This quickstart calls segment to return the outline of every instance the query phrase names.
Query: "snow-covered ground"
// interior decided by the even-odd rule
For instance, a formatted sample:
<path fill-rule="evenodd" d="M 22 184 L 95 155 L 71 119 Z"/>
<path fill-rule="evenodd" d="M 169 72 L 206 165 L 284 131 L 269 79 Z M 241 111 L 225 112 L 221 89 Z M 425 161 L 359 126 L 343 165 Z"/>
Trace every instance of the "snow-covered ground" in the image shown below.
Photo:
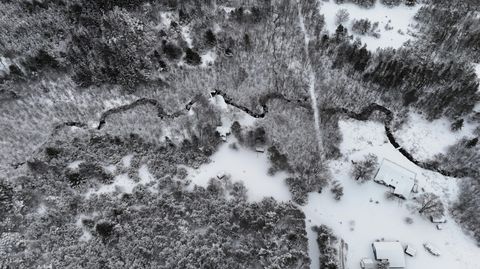
<path fill-rule="evenodd" d="M 113 182 L 109 184 L 104 184 L 95 189 L 93 188 L 87 191 L 85 195 L 86 198 L 89 198 L 90 196 L 95 194 L 98 195 L 109 193 L 113 193 L 117 192 L 122 193 L 132 193 L 134 188 L 139 185 L 147 185 L 151 182 L 155 181 L 154 177 L 149 171 L 147 166 L 144 164 L 140 166 L 138 172 L 139 182 L 135 182 L 134 180 L 129 177 L 127 173 L 123 173 L 115 176 Z M 128 155 L 121 160 L 128 159 L 128 166 L 124 163 L 122 164 L 126 167 L 130 166 L 132 155 Z M 148 190 L 155 192 L 155 188 L 150 186 Z M 115 172 L 116 168 L 111 171 Z"/>
<path fill-rule="evenodd" d="M 339 9 L 346 9 L 350 15 L 348 21 L 344 24 L 348 29 L 350 34 L 352 34 L 351 25 L 354 19 L 361 19 L 368 18 L 372 23 L 379 22 L 379 30 L 380 38 L 376 38 L 371 36 L 365 36 L 353 35 L 356 37 L 360 37 L 363 43 L 367 44 L 368 50 L 374 50 L 387 47 L 398 48 L 405 42 L 412 38 L 409 32 L 415 32 L 414 25 L 416 24 L 413 18 L 422 5 L 417 4 L 413 7 L 408 7 L 403 4 L 397 7 L 389 7 L 377 2 L 373 8 L 364 8 L 358 5 L 347 3 L 339 5 L 332 0 L 327 1 L 319 0 L 320 4 L 320 13 L 325 16 L 326 29 L 330 34 L 334 33 L 337 28 L 336 15 Z M 387 25 L 394 28 L 389 30 L 385 29 Z"/>
<path fill-rule="evenodd" d="M 207 67 L 213 65 L 217 56 L 215 52 L 216 51 L 210 50 L 201 56 L 202 60 L 201 68 L 202 67 Z"/>
<path fill-rule="evenodd" d="M 451 122 L 444 118 L 431 121 L 429 121 L 417 113 L 410 113 L 407 123 L 402 126 L 401 129 L 395 131 L 395 135 L 400 145 L 406 149 L 416 158 L 420 160 L 426 160 L 430 159 L 435 155 L 441 153 L 445 153 L 447 148 L 457 142 L 464 137 L 472 137 L 475 129 L 475 125 L 465 122 L 461 130 L 454 132 L 451 131 Z"/>
<path fill-rule="evenodd" d="M 189 27 L 187 26 L 182 26 L 181 29 L 181 33 L 183 38 L 186 42 L 189 48 L 193 47 L 192 46 L 193 40 L 191 36 L 191 31 Z"/>
<path fill-rule="evenodd" d="M 344 137 L 340 148 L 346 159 L 332 162 L 330 166 L 335 179 L 339 180 L 343 184 L 345 194 L 340 202 L 335 201 L 327 190 L 321 194 L 313 193 L 309 195 L 308 204 L 303 207 L 307 220 L 307 231 L 309 239 L 309 251 L 312 262 L 311 268 L 318 268 L 318 250 L 315 240 L 315 235 L 308 226 L 325 224 L 331 227 L 337 235 L 345 240 L 348 245 L 347 268 L 359 268 L 361 258 L 368 257 L 373 258 L 371 244 L 375 239 L 399 240 L 404 244 L 409 244 L 417 249 L 417 256 L 412 258 L 406 256 L 407 268 L 412 269 L 434 268 L 439 269 L 459 268 L 466 269 L 476 269 L 480 263 L 480 250 L 472 238 L 463 233 L 459 226 L 450 218 L 441 231 L 437 230 L 433 224 L 410 209 L 412 204 L 411 200 L 403 201 L 398 199 L 387 200 L 385 194 L 389 189 L 372 181 L 362 184 L 355 182 L 349 175 L 351 164 L 350 160 L 357 160 L 369 153 L 376 154 L 381 162 L 384 157 L 416 173 L 420 188 L 440 195 L 445 203 L 452 201 L 456 196 L 457 190 L 455 179 L 445 177 L 439 174 L 422 169 L 411 163 L 388 142 L 382 125 L 377 123 L 349 120 L 340 122 L 340 127 Z M 425 251 L 422 245 L 427 242 L 431 243 L 441 251 L 441 257 L 433 256 Z M 413 219 L 413 224 L 408 224 L 404 221 L 407 216 Z"/>
<path fill-rule="evenodd" d="M 272 197 L 279 201 L 287 201 L 291 199 L 290 193 L 285 183 L 285 179 L 289 176 L 281 171 L 273 176 L 268 175 L 269 162 L 266 153 L 258 153 L 242 147 L 238 145 L 238 150 L 232 149 L 229 144 L 236 142 L 234 138 L 230 138 L 227 143 L 222 144 L 219 149 L 211 158 L 211 162 L 201 166 L 197 169 L 190 169 L 188 178 L 196 185 L 206 187 L 210 178 L 215 178 L 220 174 L 225 174 L 231 176 L 232 182 L 242 181 L 247 189 L 247 197 L 248 201 L 255 202 L 261 201 L 264 197 Z"/>
<path fill-rule="evenodd" d="M 67 167 L 68 168 L 72 170 L 76 170 L 78 169 L 80 164 L 84 162 L 81 160 L 76 160 L 78 161 L 74 161 L 70 163 Z"/>

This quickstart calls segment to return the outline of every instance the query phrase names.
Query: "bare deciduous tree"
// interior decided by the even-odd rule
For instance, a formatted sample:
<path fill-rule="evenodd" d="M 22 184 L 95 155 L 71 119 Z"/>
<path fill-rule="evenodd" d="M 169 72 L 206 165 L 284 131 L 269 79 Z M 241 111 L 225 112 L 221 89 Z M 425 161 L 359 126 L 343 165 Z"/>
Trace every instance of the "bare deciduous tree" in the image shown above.
<path fill-rule="evenodd" d="M 431 216 L 440 216 L 444 214 L 445 209 L 443 204 L 440 199 L 436 194 L 432 193 L 424 193 L 414 198 L 417 204 L 418 212 L 421 214 Z"/>
<path fill-rule="evenodd" d="M 353 167 L 351 173 L 352 177 L 356 180 L 360 180 L 362 182 L 372 179 L 374 173 L 378 166 L 378 159 L 375 155 L 371 154 L 369 154 L 365 156 L 365 158 L 361 161 L 357 162 L 353 162 Z"/>
<path fill-rule="evenodd" d="M 338 25 L 343 24 L 349 20 L 349 17 L 350 15 L 346 9 L 339 9 L 336 14 L 336 24 Z"/>

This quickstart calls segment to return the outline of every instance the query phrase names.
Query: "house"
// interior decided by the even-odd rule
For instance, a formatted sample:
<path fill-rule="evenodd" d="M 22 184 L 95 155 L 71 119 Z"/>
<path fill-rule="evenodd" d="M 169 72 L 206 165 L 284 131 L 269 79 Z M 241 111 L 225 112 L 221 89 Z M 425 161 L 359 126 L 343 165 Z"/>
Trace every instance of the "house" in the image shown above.
<path fill-rule="evenodd" d="M 371 259 L 367 258 L 363 258 L 362 260 L 361 258 L 360 264 L 361 268 L 364 269 L 376 269 L 376 263 Z"/>
<path fill-rule="evenodd" d="M 405 199 L 409 196 L 413 189 L 415 185 L 415 180 L 416 174 L 413 172 L 387 159 L 383 159 L 380 167 L 375 176 L 374 181 L 376 182 L 393 188 L 393 194 L 401 198 Z"/>
<path fill-rule="evenodd" d="M 375 256 L 375 259 L 381 261 L 386 260 L 390 263 L 390 268 L 404 268 L 406 264 L 405 259 L 404 250 L 400 242 L 396 241 L 381 241 L 379 242 L 374 242 L 372 245 Z"/>
<path fill-rule="evenodd" d="M 416 255 L 417 250 L 410 245 L 407 245 L 406 250 L 405 248 L 405 253 L 410 256 L 413 257 Z"/>

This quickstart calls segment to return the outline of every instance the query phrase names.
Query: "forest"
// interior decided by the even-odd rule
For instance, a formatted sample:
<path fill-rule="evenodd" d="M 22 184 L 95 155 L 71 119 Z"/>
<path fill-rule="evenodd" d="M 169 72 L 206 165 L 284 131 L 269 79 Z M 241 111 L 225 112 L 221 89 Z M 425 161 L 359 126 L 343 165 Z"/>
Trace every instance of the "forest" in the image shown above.
<path fill-rule="evenodd" d="M 339 121 L 347 117 L 334 109 L 359 111 L 371 104 L 380 104 L 393 112 L 396 128 L 400 128 L 408 112 L 415 111 L 432 120 L 444 118 L 454 122 L 469 120 L 479 122 L 480 116 L 473 108 L 480 101 L 479 80 L 471 63 L 480 63 L 480 4 L 475 0 L 380 0 L 391 7 L 422 5 L 415 17 L 418 28 L 417 36 L 398 49 L 386 48 L 371 50 L 340 24 L 332 34 L 325 30 L 326 21 L 317 0 L 268 0 L 260 1 L 202 0 L 116 0 L 5 0 L 0 2 L 0 198 L 0 267 L 13 268 L 49 267 L 62 268 L 74 264 L 89 268 L 309 268 L 305 217 L 299 207 L 306 204 L 309 193 L 331 191 L 339 201 L 343 195 L 343 188 L 328 168 L 329 161 L 342 159 Z M 211 92 L 221 91 L 238 105 L 260 114 L 253 129 L 234 121 L 231 131 L 240 144 L 253 150 L 258 146 L 265 147 L 271 166 L 268 173 L 288 172 L 287 184 L 293 201 L 285 204 L 269 198 L 257 203 L 247 202 L 245 187 L 241 184 L 212 179 L 207 188 L 196 187 L 192 192 L 185 189 L 188 184 L 181 166 L 196 167 L 207 163 L 222 142 L 216 127 L 222 124 L 221 111 L 210 102 Z M 474 135 L 459 142 L 429 161 L 460 178 L 460 194 L 450 213 L 480 242 L 480 173 L 479 128 Z M 149 186 L 137 185 L 132 192 L 85 196 L 91 189 L 110 184 L 121 174 L 141 183 L 138 171 L 144 163 L 157 181 Z M 363 164 L 378 162 L 370 157 L 358 164 L 352 174 L 363 183 L 373 172 Z M 354 32 L 367 35 L 375 21 L 358 20 Z M 348 3 L 371 9 L 377 0 L 334 0 L 339 4 Z M 314 109 L 320 109 L 321 144 L 316 139 Z M 119 167 L 123 157 L 131 153 L 135 155 L 131 167 Z M 320 244 L 323 237 L 334 237 L 325 225 L 317 229 Z M 370 120 L 385 122 L 384 117 L 374 114 Z M 326 254 L 336 256 L 330 246 L 324 246 Z M 68 165 L 78 160 L 83 160 L 75 170 Z M 118 168 L 112 173 L 105 170 L 110 164 Z M 77 242 L 85 233 L 91 239 Z M 316 98 L 317 108 L 312 108 L 312 97 Z M 313 97 L 309 91 L 313 82 Z"/>

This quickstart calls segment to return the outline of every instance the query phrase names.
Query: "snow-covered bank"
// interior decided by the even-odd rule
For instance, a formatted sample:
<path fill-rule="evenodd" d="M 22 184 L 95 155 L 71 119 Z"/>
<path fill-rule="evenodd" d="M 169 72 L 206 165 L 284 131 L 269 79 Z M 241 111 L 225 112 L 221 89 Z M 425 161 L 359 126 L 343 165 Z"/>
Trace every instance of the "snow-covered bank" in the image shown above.
<path fill-rule="evenodd" d="M 441 153 L 445 153 L 448 147 L 454 144 L 464 137 L 472 137 L 475 129 L 475 125 L 468 123 L 464 123 L 464 126 L 459 130 L 455 132 L 451 131 L 451 122 L 444 118 L 431 121 L 429 121 L 417 113 L 410 113 L 407 123 L 402 126 L 399 130 L 395 131 L 395 135 L 402 146 L 416 158 L 420 160 L 428 160 L 432 158 L 437 154 Z"/>
<path fill-rule="evenodd" d="M 411 32 L 415 32 L 414 28 L 415 22 L 413 18 L 422 5 L 417 5 L 410 7 L 403 4 L 397 7 L 389 7 L 377 2 L 373 8 L 365 8 L 351 3 L 337 4 L 332 0 L 327 1 L 319 0 L 320 4 L 320 13 L 325 16 L 326 29 L 330 34 L 334 33 L 337 27 L 336 16 L 339 9 L 346 9 L 350 15 L 349 20 L 344 24 L 348 29 L 350 34 L 352 34 L 351 27 L 353 20 L 357 19 L 369 19 L 372 23 L 379 22 L 378 30 L 381 38 L 377 38 L 370 36 L 365 36 L 353 35 L 356 37 L 361 37 L 362 43 L 366 43 L 369 50 L 374 50 L 387 47 L 397 48 L 402 46 L 405 42 L 412 38 Z M 389 27 L 393 27 L 388 31 Z"/>
<path fill-rule="evenodd" d="M 441 231 L 437 230 L 433 224 L 409 208 L 413 202 L 396 199 L 388 200 L 385 194 L 389 189 L 372 181 L 360 185 L 350 177 L 351 160 L 357 160 L 369 153 L 377 155 L 379 159 L 386 158 L 395 162 L 416 173 L 420 188 L 438 194 L 446 204 L 455 198 L 457 187 L 455 179 L 443 177 L 442 175 L 419 168 L 410 162 L 388 143 L 382 124 L 371 122 L 363 122 L 352 120 L 340 121 L 340 127 L 344 137 L 341 147 L 345 159 L 331 162 L 330 166 L 335 179 L 339 180 L 343 184 L 345 194 L 341 201 L 335 201 L 327 190 L 323 194 L 310 193 L 307 205 L 302 207 L 306 215 L 307 232 L 309 240 L 309 253 L 312 260 L 311 268 L 318 268 L 319 253 L 315 235 L 309 228 L 313 225 L 325 224 L 331 227 L 338 236 L 344 239 L 349 246 L 347 257 L 347 268 L 358 268 L 361 258 L 368 257 L 373 258 L 371 244 L 375 239 L 399 240 L 403 243 L 412 245 L 419 251 L 416 257 L 406 257 L 407 263 L 407 268 L 414 269 L 432 268 L 441 269 L 459 268 L 470 269 L 478 268 L 480 261 L 480 249 L 476 245 L 473 239 L 463 233 L 459 226 L 450 217 Z M 422 245 L 429 241 L 443 253 L 440 257 L 435 257 L 425 251 Z M 405 217 L 413 218 L 413 224 L 406 224 Z"/>
<path fill-rule="evenodd" d="M 228 143 L 224 143 L 214 155 L 210 157 L 211 162 L 203 165 L 196 169 L 190 169 L 188 178 L 196 185 L 206 187 L 210 178 L 215 178 L 220 174 L 225 174 L 231 176 L 231 182 L 242 181 L 247 189 L 247 199 L 253 202 L 257 202 L 267 197 L 272 197 L 279 201 L 289 201 L 291 196 L 285 181 L 287 177 L 286 173 L 280 172 L 272 176 L 267 173 L 270 166 L 266 153 L 258 153 L 240 146 L 235 150 L 230 147 L 230 144 L 235 142 L 235 139 L 231 138 Z"/>

